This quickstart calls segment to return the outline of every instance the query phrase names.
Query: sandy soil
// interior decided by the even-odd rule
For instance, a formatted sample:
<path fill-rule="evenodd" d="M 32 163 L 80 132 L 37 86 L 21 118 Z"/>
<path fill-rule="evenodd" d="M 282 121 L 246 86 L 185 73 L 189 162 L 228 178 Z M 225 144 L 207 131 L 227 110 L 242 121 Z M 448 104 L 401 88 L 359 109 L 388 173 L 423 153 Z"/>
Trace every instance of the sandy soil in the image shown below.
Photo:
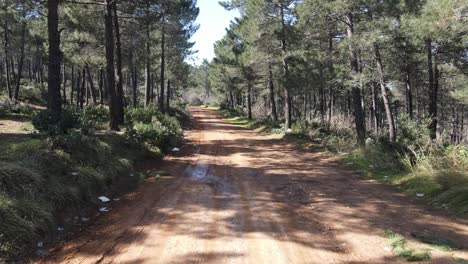
<path fill-rule="evenodd" d="M 224 122 L 214 111 L 200 108 L 193 108 L 194 128 L 186 134 L 188 141 L 177 155 L 166 159 L 162 169 L 171 175 L 147 180 L 143 186 L 120 201 L 121 205 L 76 238 L 55 249 L 51 256 L 39 261 L 43 263 L 301 263 L 406 263 L 387 248 L 387 239 L 382 237 L 384 230 L 389 229 L 411 238 L 411 232 L 431 234 L 451 238 L 468 248 L 468 225 L 461 220 L 449 216 L 444 212 L 429 208 L 423 202 L 400 193 L 387 186 L 361 177 L 357 174 L 340 168 L 334 159 L 324 153 L 314 153 L 271 136 L 265 136 Z M 468 259 L 468 251 L 444 252 L 433 250 L 433 259 L 428 263 L 452 263 L 454 256 Z M 429 248 L 411 240 L 411 247 Z"/>

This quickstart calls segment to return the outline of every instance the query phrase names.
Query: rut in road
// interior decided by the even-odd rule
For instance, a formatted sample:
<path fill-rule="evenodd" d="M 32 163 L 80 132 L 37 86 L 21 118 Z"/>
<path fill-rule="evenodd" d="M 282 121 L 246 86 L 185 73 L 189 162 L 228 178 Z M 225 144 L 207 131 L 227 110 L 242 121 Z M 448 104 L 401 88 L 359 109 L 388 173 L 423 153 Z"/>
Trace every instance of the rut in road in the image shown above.
<path fill-rule="evenodd" d="M 333 158 L 324 153 L 314 153 L 271 136 L 265 136 L 224 122 L 214 111 L 201 108 L 192 108 L 194 124 L 187 137 L 188 142 L 177 156 L 167 158 L 162 168 L 172 176 L 146 180 L 141 188 L 130 194 L 122 201 L 123 205 L 98 221 L 91 229 L 66 244 L 50 257 L 41 261 L 51 263 L 405 263 L 387 248 L 387 240 L 381 235 L 388 228 L 409 237 L 411 232 L 426 233 L 450 238 L 457 241 L 462 245 L 468 245 L 468 227 L 465 222 L 448 216 L 443 212 L 429 208 L 415 199 L 394 191 L 390 187 L 365 179 L 354 173 L 339 168 Z M 461 250 L 454 252 L 433 251 L 433 257 L 430 263 L 451 263 L 454 256 L 467 258 L 468 252 Z M 415 247 L 429 247 L 413 242 Z"/>

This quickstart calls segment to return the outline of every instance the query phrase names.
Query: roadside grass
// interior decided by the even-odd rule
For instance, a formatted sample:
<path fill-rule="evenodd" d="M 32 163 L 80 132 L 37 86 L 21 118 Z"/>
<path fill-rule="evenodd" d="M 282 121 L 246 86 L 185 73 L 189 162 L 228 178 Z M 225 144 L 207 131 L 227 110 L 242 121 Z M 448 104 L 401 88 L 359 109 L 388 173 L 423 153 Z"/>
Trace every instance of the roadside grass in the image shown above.
<path fill-rule="evenodd" d="M 34 243 L 48 234 L 57 227 L 56 218 L 60 212 L 73 208 L 77 209 L 97 203 L 96 197 L 106 193 L 111 185 L 130 176 L 134 173 L 136 162 L 150 158 L 156 158 L 155 154 L 138 144 L 131 143 L 119 134 L 107 133 L 102 133 L 94 137 L 69 138 L 52 142 L 39 137 L 29 136 L 18 138 L 0 138 L 0 205 L 0 261 L 13 258 L 27 249 L 33 248 Z M 133 177 L 137 182 L 139 177 Z"/>
<path fill-rule="evenodd" d="M 403 258 L 410 262 L 422 261 L 431 260 L 431 253 L 429 249 L 418 249 L 408 248 L 406 244 L 407 244 L 407 239 L 401 235 L 397 234 L 390 230 L 385 230 L 384 237 L 388 239 L 388 244 L 391 248 L 393 252 L 395 252 L 398 256 Z"/>
<path fill-rule="evenodd" d="M 285 140 L 308 148 L 315 152 L 329 151 L 336 154 L 342 166 L 359 171 L 367 177 L 393 186 L 401 191 L 427 201 L 435 207 L 446 209 L 461 217 L 468 218 L 468 148 L 461 146 L 433 146 L 425 153 L 414 155 L 407 155 L 404 151 L 398 150 L 384 144 L 370 143 L 363 147 L 359 147 L 350 142 L 355 141 L 344 131 L 338 131 L 338 134 L 323 133 L 320 128 L 313 128 L 299 124 L 292 128 L 292 132 L 285 134 L 280 124 L 259 120 L 249 120 L 241 115 L 238 111 L 220 109 L 216 109 L 228 122 L 265 133 L 281 133 Z"/>

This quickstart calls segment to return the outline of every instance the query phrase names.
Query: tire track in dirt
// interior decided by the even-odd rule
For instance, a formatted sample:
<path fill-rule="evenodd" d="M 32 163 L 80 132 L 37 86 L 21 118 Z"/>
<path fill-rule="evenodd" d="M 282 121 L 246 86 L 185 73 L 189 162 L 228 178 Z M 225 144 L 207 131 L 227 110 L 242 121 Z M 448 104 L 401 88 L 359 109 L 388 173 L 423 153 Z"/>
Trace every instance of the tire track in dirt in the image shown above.
<path fill-rule="evenodd" d="M 468 247 L 468 229 L 466 222 L 449 216 L 444 212 L 432 209 L 415 200 L 378 183 L 364 179 L 354 173 L 339 168 L 333 159 L 322 153 L 314 153 L 271 136 L 265 136 L 227 123 L 212 110 L 193 107 L 194 125 L 187 138 L 189 143 L 182 147 L 181 153 L 167 158 L 162 167 L 156 169 L 167 171 L 171 176 L 147 180 L 137 192 L 122 200 L 123 206 L 102 218 L 88 231 L 66 244 L 41 263 L 287 263 L 406 263 L 385 249 L 387 241 L 381 235 L 384 229 L 392 229 L 408 237 L 411 232 L 426 233 L 449 237 Z M 452 255 L 467 258 L 466 249 L 454 252 L 443 252 L 433 251 L 433 259 L 428 263 L 452 263 Z M 412 245 L 423 247 L 427 246 L 411 241 Z"/>

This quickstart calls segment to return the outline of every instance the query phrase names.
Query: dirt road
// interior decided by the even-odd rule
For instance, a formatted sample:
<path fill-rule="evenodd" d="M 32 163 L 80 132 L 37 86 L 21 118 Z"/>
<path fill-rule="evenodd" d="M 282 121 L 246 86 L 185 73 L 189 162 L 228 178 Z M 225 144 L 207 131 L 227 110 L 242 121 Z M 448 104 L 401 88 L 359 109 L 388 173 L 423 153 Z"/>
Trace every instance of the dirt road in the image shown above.
<path fill-rule="evenodd" d="M 211 110 L 193 107 L 194 127 L 187 135 L 188 142 L 177 156 L 167 158 L 162 169 L 172 175 L 147 180 L 139 190 L 128 195 L 121 201 L 122 205 L 97 221 L 91 229 L 65 245 L 43 262 L 50 263 L 303 263 L 406 263 L 387 248 L 387 239 L 382 237 L 383 230 L 390 229 L 409 238 L 411 232 L 424 233 L 451 238 L 468 247 L 468 226 L 463 222 L 448 216 L 444 213 L 424 206 L 422 202 L 397 192 L 387 186 L 365 179 L 354 173 L 339 168 L 333 159 L 322 153 L 314 153 L 270 136 L 263 136 L 251 131 L 226 123 Z M 468 259 L 467 251 L 445 252 L 434 250 L 431 263 L 452 263 L 454 256 Z M 430 247 L 411 241 L 411 246 L 426 248 Z"/>

